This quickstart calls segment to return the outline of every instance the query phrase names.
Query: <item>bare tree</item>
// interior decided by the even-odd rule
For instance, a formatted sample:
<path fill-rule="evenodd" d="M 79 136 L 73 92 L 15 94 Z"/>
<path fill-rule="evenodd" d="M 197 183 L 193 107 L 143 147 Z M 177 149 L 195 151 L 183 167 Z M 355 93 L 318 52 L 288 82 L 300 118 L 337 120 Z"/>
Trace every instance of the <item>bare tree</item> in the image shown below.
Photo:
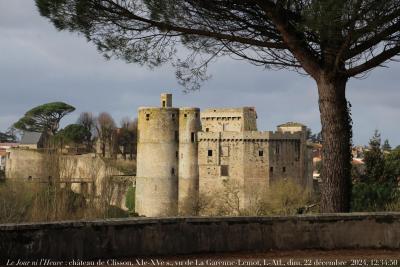
<path fill-rule="evenodd" d="M 88 134 L 87 135 L 85 138 L 85 142 L 87 146 L 87 149 L 91 150 L 92 148 L 92 140 L 93 132 L 95 128 L 96 122 L 96 120 L 92 113 L 88 112 L 82 112 L 79 117 L 77 121 L 77 124 L 81 125 L 86 129 Z"/>
<path fill-rule="evenodd" d="M 101 146 L 102 156 L 105 157 L 106 155 L 106 148 L 108 147 L 110 154 L 112 154 L 113 140 L 114 135 L 116 126 L 114 121 L 110 114 L 109 114 L 105 112 L 101 112 L 97 118 L 96 122 L 96 129 L 99 140 Z"/>
<path fill-rule="evenodd" d="M 141 64 L 146 64 L 152 67 L 171 60 L 177 68 L 176 74 L 183 86 L 190 89 L 196 89 L 207 78 L 206 71 L 208 64 L 218 57 L 228 55 L 236 59 L 244 60 L 264 68 L 289 69 L 304 73 L 314 79 L 318 89 L 322 128 L 323 146 L 322 191 L 321 206 L 323 212 L 341 212 L 350 210 L 351 174 L 351 144 L 352 132 L 349 105 L 346 98 L 346 84 L 351 77 L 358 77 L 392 59 L 400 54 L 400 0 L 211 0 L 207 1 L 195 0 L 65 0 L 61 1 L 45 0 L 35 0 L 41 14 L 46 17 L 60 30 L 78 31 L 84 34 L 88 40 L 93 41 L 106 58 L 115 57 Z M 176 54 L 182 45 L 192 52 Z M 181 60 L 178 56 L 182 54 L 189 55 Z"/>
<path fill-rule="evenodd" d="M 123 156 L 124 160 L 125 159 L 127 154 L 129 155 L 129 159 L 133 160 L 133 155 L 136 154 L 137 134 L 137 119 L 132 120 L 128 118 L 123 118 L 121 121 L 121 125 L 120 132 L 119 130 L 117 137 L 118 141 L 118 146 L 123 148 L 121 152 Z"/>

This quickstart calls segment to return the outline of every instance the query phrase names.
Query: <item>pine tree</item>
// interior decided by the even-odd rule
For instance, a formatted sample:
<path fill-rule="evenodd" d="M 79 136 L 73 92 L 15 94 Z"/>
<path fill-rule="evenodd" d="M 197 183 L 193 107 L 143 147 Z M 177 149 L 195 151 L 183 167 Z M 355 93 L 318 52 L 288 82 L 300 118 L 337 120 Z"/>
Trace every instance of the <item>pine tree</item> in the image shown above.
<path fill-rule="evenodd" d="M 387 139 L 385 139 L 384 144 L 382 146 L 383 151 L 391 151 L 392 148 L 391 147 L 389 143 L 389 140 Z"/>
<path fill-rule="evenodd" d="M 361 176 L 361 180 L 354 180 L 354 183 L 352 191 L 352 209 L 355 211 L 381 211 L 385 209 L 387 205 L 396 200 L 398 196 L 397 189 L 397 177 L 395 173 L 396 167 L 393 162 L 386 159 L 382 149 L 381 148 L 381 138 L 380 133 L 376 130 L 369 143 L 369 151 L 366 152 L 364 160 L 365 164 L 365 174 Z"/>

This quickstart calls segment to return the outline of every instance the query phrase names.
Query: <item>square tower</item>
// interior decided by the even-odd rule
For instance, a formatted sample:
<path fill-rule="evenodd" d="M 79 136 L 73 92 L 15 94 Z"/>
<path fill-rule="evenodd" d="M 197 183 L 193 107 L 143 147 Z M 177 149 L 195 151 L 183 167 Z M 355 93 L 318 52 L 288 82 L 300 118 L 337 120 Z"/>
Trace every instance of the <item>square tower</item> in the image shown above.
<path fill-rule="evenodd" d="M 256 123 L 257 115 L 254 107 L 243 107 L 241 108 L 215 108 L 207 109 L 201 113 L 201 117 L 202 129 L 205 132 L 226 132 L 224 131 L 232 132 L 257 131 L 257 127 Z"/>
<path fill-rule="evenodd" d="M 161 107 L 164 108 L 168 107 L 172 107 L 172 94 L 167 93 L 163 93 L 162 95 L 161 93 Z"/>

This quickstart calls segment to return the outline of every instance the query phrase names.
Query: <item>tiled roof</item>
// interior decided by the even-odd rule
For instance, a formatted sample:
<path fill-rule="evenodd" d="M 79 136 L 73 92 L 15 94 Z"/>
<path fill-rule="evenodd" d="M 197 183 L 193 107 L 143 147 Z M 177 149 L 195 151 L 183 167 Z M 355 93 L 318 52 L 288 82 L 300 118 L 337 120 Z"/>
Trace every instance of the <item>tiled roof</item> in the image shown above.
<path fill-rule="evenodd" d="M 42 135 L 42 133 L 35 132 L 31 132 L 25 131 L 22 136 L 20 144 L 38 144 Z"/>
<path fill-rule="evenodd" d="M 296 122 L 289 122 L 285 123 L 277 126 L 279 127 L 283 127 L 287 126 L 285 127 L 292 126 L 304 126 L 306 125 Z"/>
<path fill-rule="evenodd" d="M 18 143 L 0 143 L 0 148 L 3 148 L 16 147 L 18 146 Z"/>

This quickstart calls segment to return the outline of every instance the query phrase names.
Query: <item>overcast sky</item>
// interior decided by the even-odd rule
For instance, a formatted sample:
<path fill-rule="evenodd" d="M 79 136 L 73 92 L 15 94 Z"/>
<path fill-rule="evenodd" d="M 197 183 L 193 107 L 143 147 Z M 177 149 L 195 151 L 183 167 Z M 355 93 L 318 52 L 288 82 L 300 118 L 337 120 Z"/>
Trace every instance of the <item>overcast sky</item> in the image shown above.
<path fill-rule="evenodd" d="M 225 58 L 219 60 L 209 69 L 212 79 L 206 82 L 200 91 L 184 94 L 181 87 L 177 84 L 173 68 L 166 66 L 153 70 L 116 60 L 106 61 L 97 51 L 93 45 L 89 43 L 81 36 L 67 32 L 59 32 L 44 18 L 40 16 L 32 0 L 0 0 L 0 131 L 4 131 L 30 108 L 52 101 L 63 101 L 76 107 L 76 111 L 63 120 L 62 125 L 75 122 L 80 112 L 89 111 L 95 114 L 104 111 L 109 112 L 118 123 L 124 117 L 136 117 L 138 106 L 158 106 L 160 92 L 170 92 L 174 94 L 174 106 L 221 107 L 255 106 L 257 111 L 259 130 L 275 130 L 276 125 L 289 121 L 303 122 L 315 132 L 320 131 L 320 123 L 315 82 L 309 78 L 287 71 L 267 71 L 244 62 L 240 62 Z M 375 70 L 362 80 L 352 79 L 348 85 L 347 95 L 353 106 L 354 144 L 366 144 L 376 128 L 380 129 L 383 138 L 388 138 L 392 146 L 400 145 L 400 92 L 399 87 L 400 63 L 390 63 L 388 67 Z"/>

